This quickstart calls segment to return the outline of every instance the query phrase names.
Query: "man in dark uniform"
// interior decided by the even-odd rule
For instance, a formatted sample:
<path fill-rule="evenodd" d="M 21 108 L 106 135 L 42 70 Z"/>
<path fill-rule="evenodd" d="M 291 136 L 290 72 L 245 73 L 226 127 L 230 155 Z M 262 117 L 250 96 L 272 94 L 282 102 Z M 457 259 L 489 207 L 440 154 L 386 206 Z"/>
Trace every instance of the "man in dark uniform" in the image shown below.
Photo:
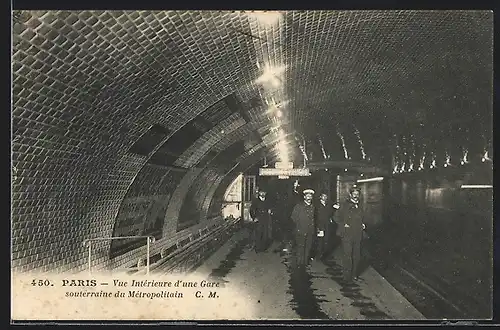
<path fill-rule="evenodd" d="M 284 221 L 283 232 L 284 237 L 283 240 L 284 242 L 283 251 L 289 251 L 294 242 L 295 236 L 294 234 L 293 221 L 291 221 L 291 215 L 293 211 L 294 206 L 299 203 L 302 202 L 303 198 L 302 194 L 298 191 L 299 189 L 299 183 L 296 179 L 293 184 L 293 188 L 291 189 L 287 189 L 287 191 L 284 208 L 285 210 L 283 214 Z"/>
<path fill-rule="evenodd" d="M 323 260 L 327 257 L 327 254 L 331 252 L 330 248 L 331 244 L 332 233 L 335 234 L 337 229 L 337 224 L 333 220 L 334 211 L 340 207 L 336 204 L 332 205 L 328 199 L 328 196 L 326 192 L 322 192 L 319 197 L 316 207 L 316 227 L 317 231 L 316 240 L 316 256 Z"/>
<path fill-rule="evenodd" d="M 255 251 L 260 252 L 265 250 L 268 239 L 268 232 L 271 211 L 270 206 L 266 198 L 266 192 L 261 189 L 258 193 L 258 198 L 253 200 L 249 211 L 251 217 L 254 223 L 254 233 Z"/>
<path fill-rule="evenodd" d="M 359 204 L 360 192 L 356 186 L 353 186 L 350 190 L 349 196 L 345 202 L 340 207 L 338 214 L 339 230 L 342 241 L 343 258 L 342 263 L 344 280 L 347 282 L 351 282 L 358 279 L 358 268 L 361 256 L 361 243 L 363 232 L 365 226 L 363 222 L 364 212 L 362 208 Z"/>
<path fill-rule="evenodd" d="M 303 192 L 304 200 L 296 205 L 293 209 L 291 216 L 291 219 L 294 225 L 294 234 L 297 263 L 298 266 L 304 266 L 309 263 L 310 260 L 312 243 L 315 232 L 314 218 L 315 212 L 315 208 L 313 202 L 313 198 L 314 190 L 310 189 L 305 189 Z"/>

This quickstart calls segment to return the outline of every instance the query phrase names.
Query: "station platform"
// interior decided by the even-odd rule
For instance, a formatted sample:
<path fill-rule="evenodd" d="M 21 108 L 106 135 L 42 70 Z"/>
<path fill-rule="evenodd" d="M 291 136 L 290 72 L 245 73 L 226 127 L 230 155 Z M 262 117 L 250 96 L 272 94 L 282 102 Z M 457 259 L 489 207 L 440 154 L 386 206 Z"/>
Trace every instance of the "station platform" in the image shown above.
<path fill-rule="evenodd" d="M 344 284 L 341 277 L 341 267 L 338 261 L 339 249 L 326 261 L 313 260 L 310 266 L 302 270 L 292 266 L 290 247 L 277 242 L 272 243 L 264 252 L 257 253 L 249 248 L 247 231 L 243 229 L 230 238 L 227 242 L 193 272 L 239 287 L 248 294 L 247 299 L 256 306 L 246 318 L 251 319 L 283 320 L 290 319 L 359 320 L 375 319 L 380 320 L 421 320 L 425 318 L 413 305 L 374 269 L 370 266 L 365 265 L 359 280 L 355 284 Z"/>

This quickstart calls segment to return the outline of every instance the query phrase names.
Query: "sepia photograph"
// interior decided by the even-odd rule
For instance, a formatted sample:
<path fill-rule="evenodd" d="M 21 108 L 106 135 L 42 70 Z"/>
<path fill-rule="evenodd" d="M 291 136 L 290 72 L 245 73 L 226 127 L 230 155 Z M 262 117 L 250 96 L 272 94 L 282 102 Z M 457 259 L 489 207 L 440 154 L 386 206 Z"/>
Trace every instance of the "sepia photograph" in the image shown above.
<path fill-rule="evenodd" d="M 15 10 L 11 11 L 11 322 L 103 320 L 112 321 L 230 320 L 241 321 L 333 320 L 352 321 L 490 320 L 493 314 L 493 10 L 164 10 Z"/>

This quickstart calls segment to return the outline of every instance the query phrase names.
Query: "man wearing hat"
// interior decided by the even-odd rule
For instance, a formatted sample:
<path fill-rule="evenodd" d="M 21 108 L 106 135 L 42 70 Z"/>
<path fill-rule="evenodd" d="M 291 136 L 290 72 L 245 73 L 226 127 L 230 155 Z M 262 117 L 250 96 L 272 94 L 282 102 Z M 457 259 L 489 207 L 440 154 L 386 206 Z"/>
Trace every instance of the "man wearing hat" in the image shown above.
<path fill-rule="evenodd" d="M 261 188 L 258 193 L 258 197 L 253 200 L 249 212 L 251 217 L 253 221 L 253 226 L 254 228 L 252 238 L 254 242 L 255 251 L 260 252 L 264 250 L 266 246 L 268 239 L 268 233 L 271 210 L 270 205 L 266 197 L 267 193 Z"/>
<path fill-rule="evenodd" d="M 342 263 L 344 280 L 347 282 L 351 282 L 358 279 L 358 268 L 361 255 L 361 243 L 363 232 L 365 226 L 363 222 L 364 212 L 362 208 L 359 204 L 360 191 L 355 185 L 350 189 L 348 198 L 340 207 L 338 212 L 339 224 L 339 231 L 342 241 L 343 258 Z"/>
<path fill-rule="evenodd" d="M 297 263 L 298 266 L 304 266 L 309 263 L 313 238 L 315 233 L 315 208 L 313 202 L 313 198 L 314 190 L 310 189 L 305 189 L 303 192 L 303 201 L 296 204 L 292 212 L 291 217 L 294 227 L 294 234 Z"/>
<path fill-rule="evenodd" d="M 336 232 L 336 224 L 333 220 L 334 212 L 340 207 L 336 204 L 331 204 L 328 198 L 328 193 L 323 191 L 320 195 L 316 207 L 316 227 L 317 231 L 316 240 L 316 254 L 320 259 L 324 259 L 330 251 L 331 239 L 332 233 L 335 234 Z"/>
<path fill-rule="evenodd" d="M 303 201 L 303 194 L 299 190 L 300 185 L 298 180 L 293 181 L 293 188 L 287 190 L 285 205 L 286 211 L 284 215 L 285 220 L 284 221 L 285 226 L 284 227 L 284 236 L 285 246 L 283 251 L 287 251 L 290 246 L 294 243 L 294 232 L 293 223 L 291 220 L 291 215 L 293 211 L 295 205 Z"/>

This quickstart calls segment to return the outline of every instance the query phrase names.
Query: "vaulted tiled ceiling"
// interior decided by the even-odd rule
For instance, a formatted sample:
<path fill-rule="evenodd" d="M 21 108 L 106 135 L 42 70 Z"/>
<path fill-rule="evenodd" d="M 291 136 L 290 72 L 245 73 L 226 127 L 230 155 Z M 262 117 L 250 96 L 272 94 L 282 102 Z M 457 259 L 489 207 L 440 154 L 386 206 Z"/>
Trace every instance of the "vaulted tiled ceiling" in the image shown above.
<path fill-rule="evenodd" d="M 483 11 L 290 11 L 260 15 L 251 12 L 195 11 L 28 11 L 14 11 L 12 31 L 12 182 L 12 205 L 13 257 L 15 268 L 64 268 L 68 262 L 80 265 L 85 255 L 81 241 L 90 237 L 105 237 L 131 229 L 114 226 L 127 217 L 131 198 L 145 199 L 147 203 L 172 196 L 176 204 L 182 204 L 178 198 L 190 199 L 199 215 L 223 176 L 244 170 L 261 159 L 267 151 L 269 164 L 280 157 L 272 146 L 279 140 L 282 127 L 284 139 L 304 143 L 314 162 L 325 151 L 327 162 L 367 168 L 378 166 L 382 148 L 392 155 L 398 171 L 407 170 L 410 162 L 429 168 L 429 163 L 458 162 L 463 155 L 473 158 L 491 147 L 492 77 L 492 13 Z M 167 208 L 162 235 L 167 237 L 192 220 L 176 216 L 176 208 L 161 205 L 160 209 Z M 151 227 L 146 215 L 131 222 L 132 229 Z M 295 147 L 296 162 L 301 165 L 300 152 Z M 209 167 L 203 170 L 184 171 L 192 167 Z"/>
<path fill-rule="evenodd" d="M 28 122 L 43 117 L 47 125 L 36 128 L 42 135 L 68 127 L 67 142 L 110 158 L 128 154 L 129 147 L 155 123 L 173 132 L 228 96 L 235 96 L 240 111 L 223 120 L 177 157 L 176 166 L 194 167 L 210 150 L 220 151 L 264 126 L 284 126 L 288 133 L 298 132 L 316 144 L 318 134 L 333 157 L 343 157 L 341 141 L 359 157 L 359 142 L 363 143 L 368 156 L 378 147 L 387 145 L 389 138 L 410 133 L 419 138 L 418 130 L 425 130 L 425 139 L 437 141 L 463 133 L 462 129 L 468 129 L 468 141 L 478 136 L 482 145 L 490 139 L 492 88 L 492 12 L 478 11 L 292 11 L 263 15 L 246 12 L 182 11 L 24 11 L 15 13 L 13 33 L 14 109 L 14 138 L 23 139 Z M 276 119 L 276 107 L 284 114 Z M 89 137 L 86 141 L 75 130 Z"/>

